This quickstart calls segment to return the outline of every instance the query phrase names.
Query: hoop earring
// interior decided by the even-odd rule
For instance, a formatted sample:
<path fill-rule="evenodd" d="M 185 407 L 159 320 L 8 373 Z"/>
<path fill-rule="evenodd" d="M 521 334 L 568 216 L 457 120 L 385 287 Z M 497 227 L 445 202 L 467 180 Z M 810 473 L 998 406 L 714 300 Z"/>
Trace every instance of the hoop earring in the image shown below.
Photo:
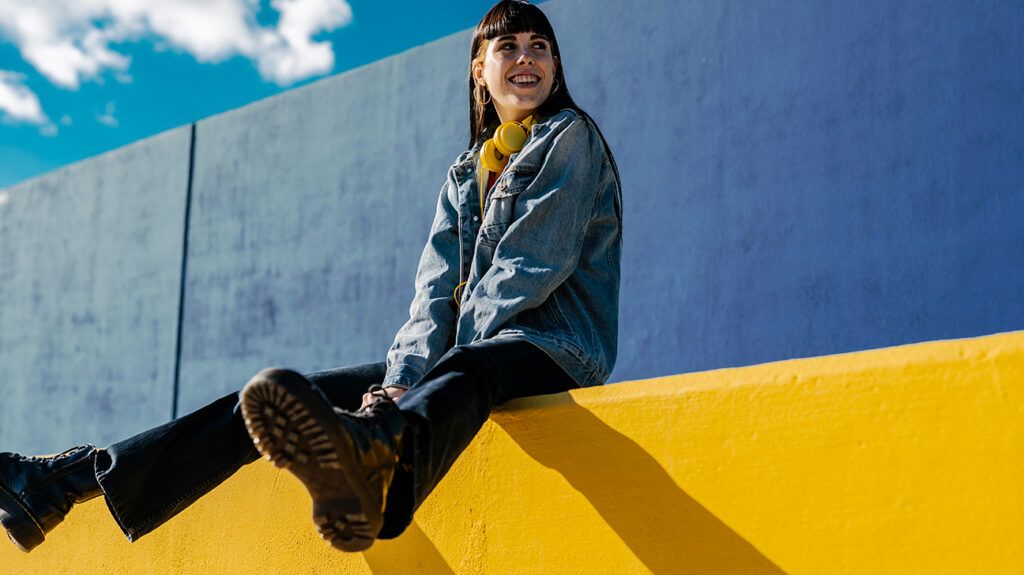
<path fill-rule="evenodd" d="M 479 105 L 484 106 L 491 102 L 492 100 L 491 96 L 488 90 L 484 86 L 476 85 L 480 88 L 479 92 L 483 92 L 487 97 L 486 101 L 475 92 L 474 97 Z"/>
<path fill-rule="evenodd" d="M 555 82 L 555 84 L 551 91 L 552 95 L 553 94 L 560 88 L 560 83 L 556 77 Z"/>

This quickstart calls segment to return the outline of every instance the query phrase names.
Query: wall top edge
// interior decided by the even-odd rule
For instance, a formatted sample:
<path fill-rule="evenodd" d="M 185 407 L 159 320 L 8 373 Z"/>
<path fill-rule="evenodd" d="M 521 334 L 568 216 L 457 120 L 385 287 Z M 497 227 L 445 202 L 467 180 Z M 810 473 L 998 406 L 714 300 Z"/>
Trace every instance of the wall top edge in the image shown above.
<path fill-rule="evenodd" d="M 209 122 L 264 106 L 274 99 L 293 96 L 311 90 L 321 88 L 325 83 L 340 82 L 353 75 L 357 75 L 375 67 L 391 65 L 395 61 L 420 51 L 431 50 L 434 46 L 447 42 L 463 41 L 462 36 L 468 36 L 473 29 L 464 29 L 420 45 L 411 47 L 403 51 L 362 65 L 354 68 L 320 78 L 313 81 L 248 103 L 242 106 L 200 118 L 184 124 L 147 136 L 118 147 L 58 167 L 38 175 L 22 180 L 4 188 L 0 188 L 0 192 L 11 192 L 19 188 L 32 185 L 43 179 L 57 175 L 91 161 L 107 157 L 127 148 L 143 144 L 181 130 L 188 130 L 193 123 L 200 126 Z"/>
<path fill-rule="evenodd" d="M 31 187 L 43 180 L 59 177 L 64 174 L 81 168 L 82 166 L 91 162 L 105 160 L 131 149 L 148 145 L 161 140 L 180 137 L 188 141 L 188 133 L 191 128 L 191 123 L 164 130 L 129 143 L 61 166 L 13 184 L 5 188 L 0 188 L 1 193 L 16 193 L 19 189 Z"/>

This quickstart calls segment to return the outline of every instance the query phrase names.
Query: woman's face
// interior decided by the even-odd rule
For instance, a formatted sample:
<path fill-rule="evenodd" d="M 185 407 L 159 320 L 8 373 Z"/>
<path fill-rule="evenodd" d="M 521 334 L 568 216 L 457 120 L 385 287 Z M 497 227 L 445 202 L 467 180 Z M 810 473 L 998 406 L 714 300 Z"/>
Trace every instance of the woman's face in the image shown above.
<path fill-rule="evenodd" d="M 474 61 L 473 76 L 477 83 L 485 86 L 490 93 L 495 108 L 501 122 L 518 121 L 526 118 L 545 102 L 549 95 L 554 81 L 557 62 L 552 54 L 550 42 L 545 36 L 529 32 L 497 37 L 488 42 L 483 59 Z"/>

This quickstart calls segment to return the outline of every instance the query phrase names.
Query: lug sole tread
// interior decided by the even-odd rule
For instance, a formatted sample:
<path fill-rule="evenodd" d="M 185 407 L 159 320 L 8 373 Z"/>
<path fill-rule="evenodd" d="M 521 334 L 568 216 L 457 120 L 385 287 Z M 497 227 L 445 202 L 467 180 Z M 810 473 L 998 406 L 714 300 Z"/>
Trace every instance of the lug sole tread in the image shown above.
<path fill-rule="evenodd" d="M 365 550 L 373 544 L 383 522 L 382 516 L 378 513 L 374 516 L 365 480 L 357 475 L 359 467 L 352 452 L 354 446 L 337 430 L 329 430 L 333 412 L 313 390 L 273 378 L 261 378 L 258 374 L 246 387 L 242 395 L 242 409 L 246 427 L 258 451 L 276 467 L 288 470 L 304 484 L 313 501 L 313 519 L 320 536 L 335 548 L 350 552 Z"/>

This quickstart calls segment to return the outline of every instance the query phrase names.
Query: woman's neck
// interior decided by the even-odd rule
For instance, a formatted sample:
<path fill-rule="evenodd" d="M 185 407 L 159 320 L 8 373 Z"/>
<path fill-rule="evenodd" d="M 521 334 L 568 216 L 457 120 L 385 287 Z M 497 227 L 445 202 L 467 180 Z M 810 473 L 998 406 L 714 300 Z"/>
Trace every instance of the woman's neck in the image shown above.
<path fill-rule="evenodd" d="M 511 111 L 496 109 L 500 124 L 512 121 L 521 122 L 528 117 L 534 114 L 537 110 L 527 110 L 523 111 L 519 110 Z"/>

